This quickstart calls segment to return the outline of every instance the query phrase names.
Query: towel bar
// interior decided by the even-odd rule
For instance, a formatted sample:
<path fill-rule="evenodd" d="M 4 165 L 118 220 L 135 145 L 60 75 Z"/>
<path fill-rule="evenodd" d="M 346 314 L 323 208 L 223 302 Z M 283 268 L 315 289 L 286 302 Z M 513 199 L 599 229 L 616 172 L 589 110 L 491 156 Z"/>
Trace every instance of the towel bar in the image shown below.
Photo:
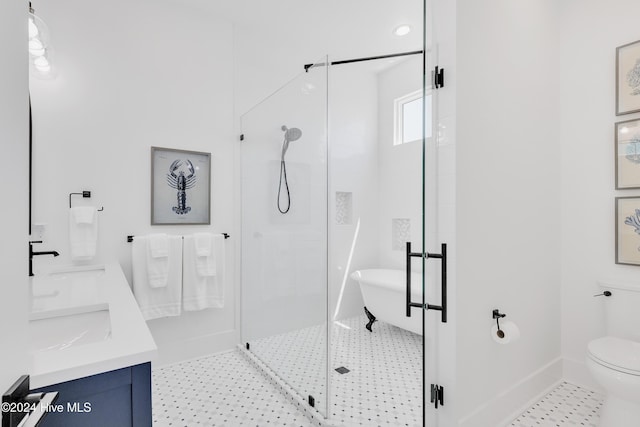
<path fill-rule="evenodd" d="M 128 235 L 127 238 L 127 242 L 131 243 L 132 242 L 133 242 L 135 236 L 131 235 Z M 227 233 L 219 233 L 223 235 L 225 240 L 231 237 L 230 236 L 228 233 Z M 183 236 L 182 236 L 183 238 L 185 237 Z"/>

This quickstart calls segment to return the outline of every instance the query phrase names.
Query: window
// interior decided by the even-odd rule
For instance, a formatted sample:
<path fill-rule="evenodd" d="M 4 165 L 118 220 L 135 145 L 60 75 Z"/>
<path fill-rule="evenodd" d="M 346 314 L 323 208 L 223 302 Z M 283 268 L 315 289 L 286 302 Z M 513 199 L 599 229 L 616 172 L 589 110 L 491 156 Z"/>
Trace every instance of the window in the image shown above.
<path fill-rule="evenodd" d="M 398 145 L 422 140 L 422 97 L 423 91 L 419 90 L 396 99 L 394 102 L 394 145 Z M 426 102 L 425 115 L 425 137 L 429 139 L 432 135 L 432 116 L 431 95 L 428 91 L 425 98 Z"/>

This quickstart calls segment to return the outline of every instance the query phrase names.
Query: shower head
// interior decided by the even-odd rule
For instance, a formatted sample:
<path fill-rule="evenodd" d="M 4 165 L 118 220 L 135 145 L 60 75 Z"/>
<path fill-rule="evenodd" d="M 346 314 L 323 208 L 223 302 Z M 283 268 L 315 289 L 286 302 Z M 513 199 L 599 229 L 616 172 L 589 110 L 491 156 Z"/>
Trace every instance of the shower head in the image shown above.
<path fill-rule="evenodd" d="M 302 135 L 302 131 L 298 128 L 288 128 L 284 125 L 280 128 L 285 132 L 281 156 L 283 160 L 289 147 L 289 143 L 296 140 L 300 139 Z"/>
<path fill-rule="evenodd" d="M 281 128 L 285 133 L 285 139 L 289 142 L 295 141 L 299 139 L 302 135 L 302 131 L 298 128 L 287 128 L 284 124 Z"/>

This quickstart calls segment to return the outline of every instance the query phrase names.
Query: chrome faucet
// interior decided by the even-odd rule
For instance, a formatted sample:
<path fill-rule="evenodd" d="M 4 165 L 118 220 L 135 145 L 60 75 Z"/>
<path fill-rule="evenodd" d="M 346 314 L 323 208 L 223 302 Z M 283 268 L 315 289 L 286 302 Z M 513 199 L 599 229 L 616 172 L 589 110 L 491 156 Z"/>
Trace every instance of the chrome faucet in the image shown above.
<path fill-rule="evenodd" d="M 55 257 L 59 256 L 59 253 L 56 251 L 41 251 L 39 252 L 33 251 L 33 244 L 42 243 L 42 241 L 29 241 L 29 277 L 34 276 L 33 271 L 33 256 L 44 255 L 52 255 Z"/>

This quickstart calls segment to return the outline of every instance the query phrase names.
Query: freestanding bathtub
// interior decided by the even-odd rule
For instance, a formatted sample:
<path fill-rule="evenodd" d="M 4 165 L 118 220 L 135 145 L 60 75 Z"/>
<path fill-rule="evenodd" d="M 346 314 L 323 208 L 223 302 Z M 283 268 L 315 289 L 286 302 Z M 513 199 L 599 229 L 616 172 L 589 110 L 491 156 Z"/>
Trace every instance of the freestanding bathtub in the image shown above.
<path fill-rule="evenodd" d="M 371 321 L 370 313 L 377 319 L 409 331 L 422 335 L 422 315 L 418 309 L 413 310 L 411 317 L 406 317 L 406 272 L 402 270 L 378 269 L 367 269 L 353 272 L 350 277 L 354 280 L 358 281 L 365 305 L 365 310 Z M 421 275 L 417 273 L 412 273 L 412 302 L 422 301 L 422 282 Z M 367 327 L 370 331 L 372 321 Z"/>

